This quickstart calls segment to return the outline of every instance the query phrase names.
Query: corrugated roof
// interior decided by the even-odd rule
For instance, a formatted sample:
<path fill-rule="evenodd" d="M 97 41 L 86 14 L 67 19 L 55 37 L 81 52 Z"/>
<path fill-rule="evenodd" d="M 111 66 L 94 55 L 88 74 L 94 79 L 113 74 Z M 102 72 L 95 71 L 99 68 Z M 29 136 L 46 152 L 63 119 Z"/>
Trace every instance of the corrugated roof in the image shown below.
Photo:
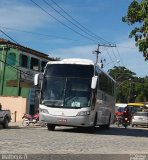
<path fill-rule="evenodd" d="M 36 56 L 44 58 L 50 60 L 54 61 L 55 59 L 54 58 L 50 58 L 49 55 L 46 54 L 32 49 L 26 47 L 19 44 L 14 43 L 8 40 L 1 38 L 0 39 L 0 45 L 7 45 L 9 47 L 16 48 L 29 53 Z"/>

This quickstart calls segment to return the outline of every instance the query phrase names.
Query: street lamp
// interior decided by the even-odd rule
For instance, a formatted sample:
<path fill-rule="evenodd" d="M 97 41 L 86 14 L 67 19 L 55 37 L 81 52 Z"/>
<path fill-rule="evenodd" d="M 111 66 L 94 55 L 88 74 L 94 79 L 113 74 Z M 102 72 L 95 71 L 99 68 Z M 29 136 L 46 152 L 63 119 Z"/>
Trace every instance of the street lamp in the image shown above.
<path fill-rule="evenodd" d="M 129 80 L 129 91 L 127 99 L 127 103 L 131 102 L 130 101 L 131 89 L 131 77 Z"/>
<path fill-rule="evenodd" d="M 117 94 L 119 90 L 117 89 L 120 87 L 128 88 L 127 89 L 127 94 L 128 92 L 127 99 L 124 99 L 128 102 L 126 103 L 129 103 L 131 95 L 131 86 L 132 88 L 131 83 L 132 85 L 131 80 L 133 79 L 130 78 L 126 80 L 125 80 L 120 83 L 115 83 L 117 84 L 116 87 L 116 97 L 117 99 Z M 128 86 L 124 86 L 125 82 L 127 83 L 125 84 L 129 84 L 129 88 Z"/>
<path fill-rule="evenodd" d="M 118 73 L 116 74 L 115 75 L 115 79 L 116 81 L 122 77 L 123 77 L 123 75 L 131 75 L 131 73 Z M 117 75 L 121 75 L 122 76 L 117 77 Z M 125 69 L 124 68 L 124 70 L 125 70 Z"/>
<path fill-rule="evenodd" d="M 127 82 L 127 80 L 125 80 L 119 84 L 116 88 L 120 87 L 120 86 L 126 82 Z M 129 78 L 128 81 L 132 81 L 131 80 L 131 78 Z"/>

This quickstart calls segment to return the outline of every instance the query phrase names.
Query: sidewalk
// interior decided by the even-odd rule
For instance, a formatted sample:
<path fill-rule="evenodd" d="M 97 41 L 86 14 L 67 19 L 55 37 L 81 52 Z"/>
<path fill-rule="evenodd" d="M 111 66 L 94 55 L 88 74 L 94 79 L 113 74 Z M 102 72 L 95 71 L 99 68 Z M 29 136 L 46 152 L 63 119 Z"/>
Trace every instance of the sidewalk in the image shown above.
<path fill-rule="evenodd" d="M 22 122 L 10 122 L 8 125 L 8 129 L 18 129 L 23 127 L 22 124 Z M 3 127 L 1 123 L 0 125 L 0 129 L 3 129 Z"/>
<path fill-rule="evenodd" d="M 21 120 L 20 122 L 11 122 L 9 123 L 9 127 L 13 127 L 11 128 L 16 127 L 18 128 L 23 127 L 22 124 Z"/>
<path fill-rule="evenodd" d="M 10 122 L 9 124 L 9 128 L 29 128 L 27 127 L 32 128 L 42 127 L 39 125 L 39 123 L 33 124 L 28 125 L 30 126 L 24 126 L 22 125 L 22 121 L 18 122 Z M 41 126 L 43 127 L 45 126 Z"/>

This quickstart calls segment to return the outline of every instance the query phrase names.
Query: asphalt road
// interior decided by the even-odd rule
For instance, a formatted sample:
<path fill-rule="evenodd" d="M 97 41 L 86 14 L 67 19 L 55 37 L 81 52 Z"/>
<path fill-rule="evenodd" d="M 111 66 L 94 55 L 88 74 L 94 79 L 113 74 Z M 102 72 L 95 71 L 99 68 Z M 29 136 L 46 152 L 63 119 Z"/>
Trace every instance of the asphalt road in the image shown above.
<path fill-rule="evenodd" d="M 56 127 L 55 131 L 48 131 L 47 128 L 38 126 L 22 127 L 11 126 L 9 129 L 0 129 L 0 154 L 32 154 L 43 154 L 43 155 L 47 154 L 51 155 L 54 154 L 54 156 L 58 154 L 61 155 L 69 155 L 74 154 L 79 157 L 83 155 L 85 157 L 87 153 L 87 159 L 91 154 L 95 160 L 95 155 L 100 156 L 104 155 L 111 157 L 117 154 L 121 155 L 128 156 L 129 160 L 132 160 L 131 156 L 139 155 L 144 156 L 144 160 L 148 159 L 148 128 L 133 128 L 129 127 L 126 129 L 122 127 L 117 128 L 116 126 L 111 126 L 110 130 L 106 130 L 98 128 L 92 133 L 90 133 L 86 130 L 70 127 Z M 49 157 L 53 160 L 54 158 Z M 120 155 L 120 160 L 122 159 Z M 80 158 L 76 158 L 77 160 Z M 4 159 L 4 157 L 1 158 Z M 62 159 L 64 158 L 59 158 Z"/>

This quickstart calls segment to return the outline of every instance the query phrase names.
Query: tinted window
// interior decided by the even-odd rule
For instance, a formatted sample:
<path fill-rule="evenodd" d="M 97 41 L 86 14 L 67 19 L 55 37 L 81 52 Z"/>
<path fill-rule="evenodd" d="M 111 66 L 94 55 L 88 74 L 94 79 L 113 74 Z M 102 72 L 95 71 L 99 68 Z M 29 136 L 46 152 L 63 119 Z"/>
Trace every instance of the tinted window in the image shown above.
<path fill-rule="evenodd" d="M 45 75 L 49 76 L 60 77 L 77 77 L 90 78 L 92 77 L 94 73 L 94 69 L 93 65 L 81 65 L 65 64 L 49 64 L 46 69 Z"/>
<path fill-rule="evenodd" d="M 31 58 L 31 69 L 36 70 L 38 71 L 39 69 L 39 60 L 35 58 Z"/>
<path fill-rule="evenodd" d="M 120 112 L 124 112 L 124 108 L 123 107 L 119 107 L 118 110 Z"/>
<path fill-rule="evenodd" d="M 142 112 L 144 113 L 138 113 L 138 112 L 133 115 L 135 116 L 148 116 L 148 113 Z"/>
<path fill-rule="evenodd" d="M 16 63 L 16 54 L 14 52 L 10 52 L 9 54 L 8 52 L 7 59 L 7 63 L 11 65 L 15 65 Z"/>
<path fill-rule="evenodd" d="M 104 73 L 102 72 L 100 73 L 99 74 L 99 89 L 111 95 L 114 95 L 114 86 L 115 88 L 114 84 L 115 85 L 113 80 Z"/>
<path fill-rule="evenodd" d="M 28 66 L 28 56 L 24 55 L 21 55 L 21 67 L 23 67 L 27 68 Z"/>
<path fill-rule="evenodd" d="M 133 113 L 142 111 L 143 108 L 134 106 L 128 106 L 130 112 Z"/>
<path fill-rule="evenodd" d="M 43 72 L 45 68 L 47 62 L 43 61 L 41 63 L 41 72 Z"/>

